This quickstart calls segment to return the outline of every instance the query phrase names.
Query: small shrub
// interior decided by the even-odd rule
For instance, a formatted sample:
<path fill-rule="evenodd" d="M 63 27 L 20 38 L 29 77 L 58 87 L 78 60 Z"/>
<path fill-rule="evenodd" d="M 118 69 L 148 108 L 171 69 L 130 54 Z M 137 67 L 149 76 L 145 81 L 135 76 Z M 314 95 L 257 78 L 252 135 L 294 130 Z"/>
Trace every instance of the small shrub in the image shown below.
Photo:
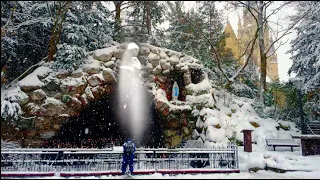
<path fill-rule="evenodd" d="M 266 159 L 267 159 L 271 157 L 271 156 L 268 155 L 263 158 Z"/>
<path fill-rule="evenodd" d="M 243 146 L 243 142 L 237 139 L 236 140 L 236 145 L 239 146 Z"/>
<path fill-rule="evenodd" d="M 280 125 L 276 127 L 278 131 L 280 128 L 286 131 L 290 130 L 290 127 L 289 126 L 285 126 L 280 123 L 277 123 Z"/>
<path fill-rule="evenodd" d="M 219 129 L 221 128 L 220 124 L 218 124 L 213 126 L 216 128 Z"/>
<path fill-rule="evenodd" d="M 228 138 L 230 142 L 234 142 L 237 146 L 243 146 L 243 142 L 235 138 L 237 137 L 234 136 L 230 138 Z"/>
<path fill-rule="evenodd" d="M 255 168 L 250 168 L 249 171 L 250 173 L 251 171 L 256 172 L 260 170 L 264 170 L 263 169 L 258 167 L 253 167 Z"/>
<path fill-rule="evenodd" d="M 233 115 L 230 113 L 226 114 L 230 117 Z"/>
<path fill-rule="evenodd" d="M 231 112 L 234 113 L 236 112 L 236 109 L 231 109 Z"/>
<path fill-rule="evenodd" d="M 250 122 L 251 125 L 256 128 L 259 127 L 261 126 L 257 123 L 255 122 Z"/>
<path fill-rule="evenodd" d="M 61 101 L 65 103 L 66 103 L 70 102 L 72 98 L 71 97 L 70 95 L 65 94 L 63 95 L 62 96 Z"/>

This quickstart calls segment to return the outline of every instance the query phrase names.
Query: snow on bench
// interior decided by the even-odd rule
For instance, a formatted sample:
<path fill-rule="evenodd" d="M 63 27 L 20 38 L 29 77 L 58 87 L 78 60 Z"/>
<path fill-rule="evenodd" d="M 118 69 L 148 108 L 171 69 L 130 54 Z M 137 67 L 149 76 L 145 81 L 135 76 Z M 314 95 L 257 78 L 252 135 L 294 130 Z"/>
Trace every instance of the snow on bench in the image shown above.
<path fill-rule="evenodd" d="M 275 152 L 275 147 L 278 146 L 286 146 L 291 147 L 291 152 L 293 152 L 293 147 L 300 147 L 300 144 L 294 141 L 294 139 L 266 139 L 266 144 L 269 146 L 273 146 Z"/>

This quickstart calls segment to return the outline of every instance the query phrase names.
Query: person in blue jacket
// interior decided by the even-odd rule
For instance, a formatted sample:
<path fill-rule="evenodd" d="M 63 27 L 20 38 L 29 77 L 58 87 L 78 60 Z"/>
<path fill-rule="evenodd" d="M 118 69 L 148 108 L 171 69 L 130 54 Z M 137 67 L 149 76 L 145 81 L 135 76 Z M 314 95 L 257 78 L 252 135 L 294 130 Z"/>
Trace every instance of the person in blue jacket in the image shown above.
<path fill-rule="evenodd" d="M 127 141 L 127 142 L 124 143 L 123 148 L 123 154 L 122 169 L 122 174 L 125 174 L 126 172 L 127 167 L 129 164 L 129 170 L 132 175 L 133 173 L 133 164 L 134 154 L 136 149 L 135 145 L 129 137 Z"/>

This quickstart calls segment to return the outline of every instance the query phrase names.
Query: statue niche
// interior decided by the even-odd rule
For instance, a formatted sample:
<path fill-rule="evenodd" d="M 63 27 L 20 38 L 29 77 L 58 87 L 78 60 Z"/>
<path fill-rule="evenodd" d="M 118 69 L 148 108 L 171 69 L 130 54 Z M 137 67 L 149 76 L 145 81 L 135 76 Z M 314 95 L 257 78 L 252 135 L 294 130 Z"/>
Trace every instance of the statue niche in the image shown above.
<path fill-rule="evenodd" d="M 166 96 L 169 102 L 173 100 L 172 94 L 173 96 L 173 91 L 172 93 L 174 83 L 176 82 L 178 86 L 178 96 L 177 100 L 180 101 L 185 101 L 186 99 L 186 93 L 185 84 L 183 78 L 183 72 L 179 71 L 172 71 L 171 73 L 166 76 L 157 76 L 155 77 L 155 81 L 159 88 L 163 89 L 166 93 Z"/>

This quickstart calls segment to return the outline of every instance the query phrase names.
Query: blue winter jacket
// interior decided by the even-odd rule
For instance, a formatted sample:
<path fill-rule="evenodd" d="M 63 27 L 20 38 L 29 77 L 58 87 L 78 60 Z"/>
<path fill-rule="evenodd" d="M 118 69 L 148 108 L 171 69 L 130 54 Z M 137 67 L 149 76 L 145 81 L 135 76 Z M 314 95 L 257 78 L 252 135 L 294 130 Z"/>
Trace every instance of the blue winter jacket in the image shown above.
<path fill-rule="evenodd" d="M 123 148 L 123 154 L 125 157 L 126 153 L 125 155 L 126 150 L 126 146 L 127 142 L 130 142 L 128 141 L 124 143 Z M 132 142 L 134 147 L 134 151 L 133 152 L 130 156 L 132 156 L 132 159 L 136 150 L 136 147 L 134 143 Z"/>

